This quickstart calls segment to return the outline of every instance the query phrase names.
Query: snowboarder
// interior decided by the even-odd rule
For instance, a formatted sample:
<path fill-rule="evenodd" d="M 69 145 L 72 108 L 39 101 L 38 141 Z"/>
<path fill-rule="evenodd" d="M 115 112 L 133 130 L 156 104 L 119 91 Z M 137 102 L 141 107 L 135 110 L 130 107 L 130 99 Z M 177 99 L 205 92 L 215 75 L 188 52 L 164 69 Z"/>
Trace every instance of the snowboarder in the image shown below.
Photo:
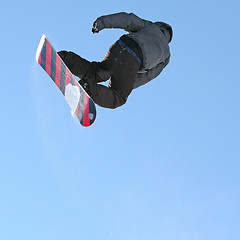
<path fill-rule="evenodd" d="M 98 33 L 105 28 L 118 28 L 123 29 L 129 33 L 122 36 L 111 46 L 104 59 L 100 62 L 90 62 L 82 58 L 73 52 L 63 51 L 57 52 L 73 74 L 81 78 L 80 83 L 90 95 L 97 105 L 107 108 L 116 108 L 122 105 L 126 102 L 129 95 L 133 89 L 145 84 L 159 75 L 169 62 L 170 56 L 169 43 L 171 42 L 173 33 L 171 26 L 163 22 L 153 22 L 142 19 L 132 13 L 121 12 L 114 14 L 99 17 L 93 24 L 92 33 Z M 97 83 L 106 81 L 110 79 L 108 87 Z"/>

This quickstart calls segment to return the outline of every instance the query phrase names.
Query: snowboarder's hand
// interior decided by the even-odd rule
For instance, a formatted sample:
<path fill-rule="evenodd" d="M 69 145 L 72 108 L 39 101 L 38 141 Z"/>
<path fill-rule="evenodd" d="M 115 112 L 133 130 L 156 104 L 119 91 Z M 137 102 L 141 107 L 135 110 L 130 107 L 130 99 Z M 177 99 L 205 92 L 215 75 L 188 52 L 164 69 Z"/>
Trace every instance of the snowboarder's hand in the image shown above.
<path fill-rule="evenodd" d="M 92 33 L 94 34 L 95 33 L 99 33 L 99 31 L 98 26 L 96 20 L 93 24 Z"/>
<path fill-rule="evenodd" d="M 98 33 L 105 28 L 105 26 L 101 18 L 99 18 L 93 23 L 92 32 L 93 33 Z"/>

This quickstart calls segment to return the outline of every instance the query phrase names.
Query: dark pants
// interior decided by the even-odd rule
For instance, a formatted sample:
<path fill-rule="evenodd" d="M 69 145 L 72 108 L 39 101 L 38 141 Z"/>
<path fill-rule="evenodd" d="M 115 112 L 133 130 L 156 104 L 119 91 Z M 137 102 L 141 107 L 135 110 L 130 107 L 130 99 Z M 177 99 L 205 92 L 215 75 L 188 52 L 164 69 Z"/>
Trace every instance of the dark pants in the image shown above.
<path fill-rule="evenodd" d="M 129 95 L 133 89 L 134 82 L 136 80 L 140 65 L 134 56 L 127 51 L 117 42 L 111 46 L 108 52 L 102 62 L 90 62 L 82 58 L 76 54 L 72 52 L 68 52 L 65 59 L 65 62 L 73 74 L 81 78 L 87 78 L 89 85 L 89 93 L 92 98 L 97 105 L 107 108 L 116 108 L 122 105 L 126 102 Z M 108 80 L 109 78 L 110 80 L 108 87 L 97 83 L 103 82 Z"/>

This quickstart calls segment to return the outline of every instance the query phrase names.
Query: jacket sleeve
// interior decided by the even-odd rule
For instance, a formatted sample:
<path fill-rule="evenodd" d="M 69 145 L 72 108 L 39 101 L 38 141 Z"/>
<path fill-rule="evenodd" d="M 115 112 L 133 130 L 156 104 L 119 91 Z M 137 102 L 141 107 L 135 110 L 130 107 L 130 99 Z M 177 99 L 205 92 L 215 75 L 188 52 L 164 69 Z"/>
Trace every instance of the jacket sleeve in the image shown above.
<path fill-rule="evenodd" d="M 120 12 L 122 13 L 118 13 L 104 16 L 99 17 L 94 23 L 98 24 L 97 25 L 98 30 L 100 31 L 105 28 L 119 28 L 129 32 L 135 32 L 145 27 L 147 25 L 152 23 L 150 22 L 140 18 L 134 14 L 132 13 L 129 14 L 124 12 Z"/>

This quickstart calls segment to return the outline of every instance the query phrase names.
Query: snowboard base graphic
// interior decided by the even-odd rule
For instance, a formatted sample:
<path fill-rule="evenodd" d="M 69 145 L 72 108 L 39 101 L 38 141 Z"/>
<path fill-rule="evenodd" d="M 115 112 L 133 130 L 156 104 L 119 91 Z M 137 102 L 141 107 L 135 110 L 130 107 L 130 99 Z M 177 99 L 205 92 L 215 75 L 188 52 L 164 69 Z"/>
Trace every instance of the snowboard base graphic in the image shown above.
<path fill-rule="evenodd" d="M 36 61 L 46 72 L 48 74 L 64 96 L 70 107 L 72 111 L 76 116 L 81 124 L 86 127 L 92 125 L 96 118 L 96 106 L 91 98 L 82 87 L 78 82 L 57 53 L 45 35 L 43 35 L 40 41 L 36 54 Z"/>

